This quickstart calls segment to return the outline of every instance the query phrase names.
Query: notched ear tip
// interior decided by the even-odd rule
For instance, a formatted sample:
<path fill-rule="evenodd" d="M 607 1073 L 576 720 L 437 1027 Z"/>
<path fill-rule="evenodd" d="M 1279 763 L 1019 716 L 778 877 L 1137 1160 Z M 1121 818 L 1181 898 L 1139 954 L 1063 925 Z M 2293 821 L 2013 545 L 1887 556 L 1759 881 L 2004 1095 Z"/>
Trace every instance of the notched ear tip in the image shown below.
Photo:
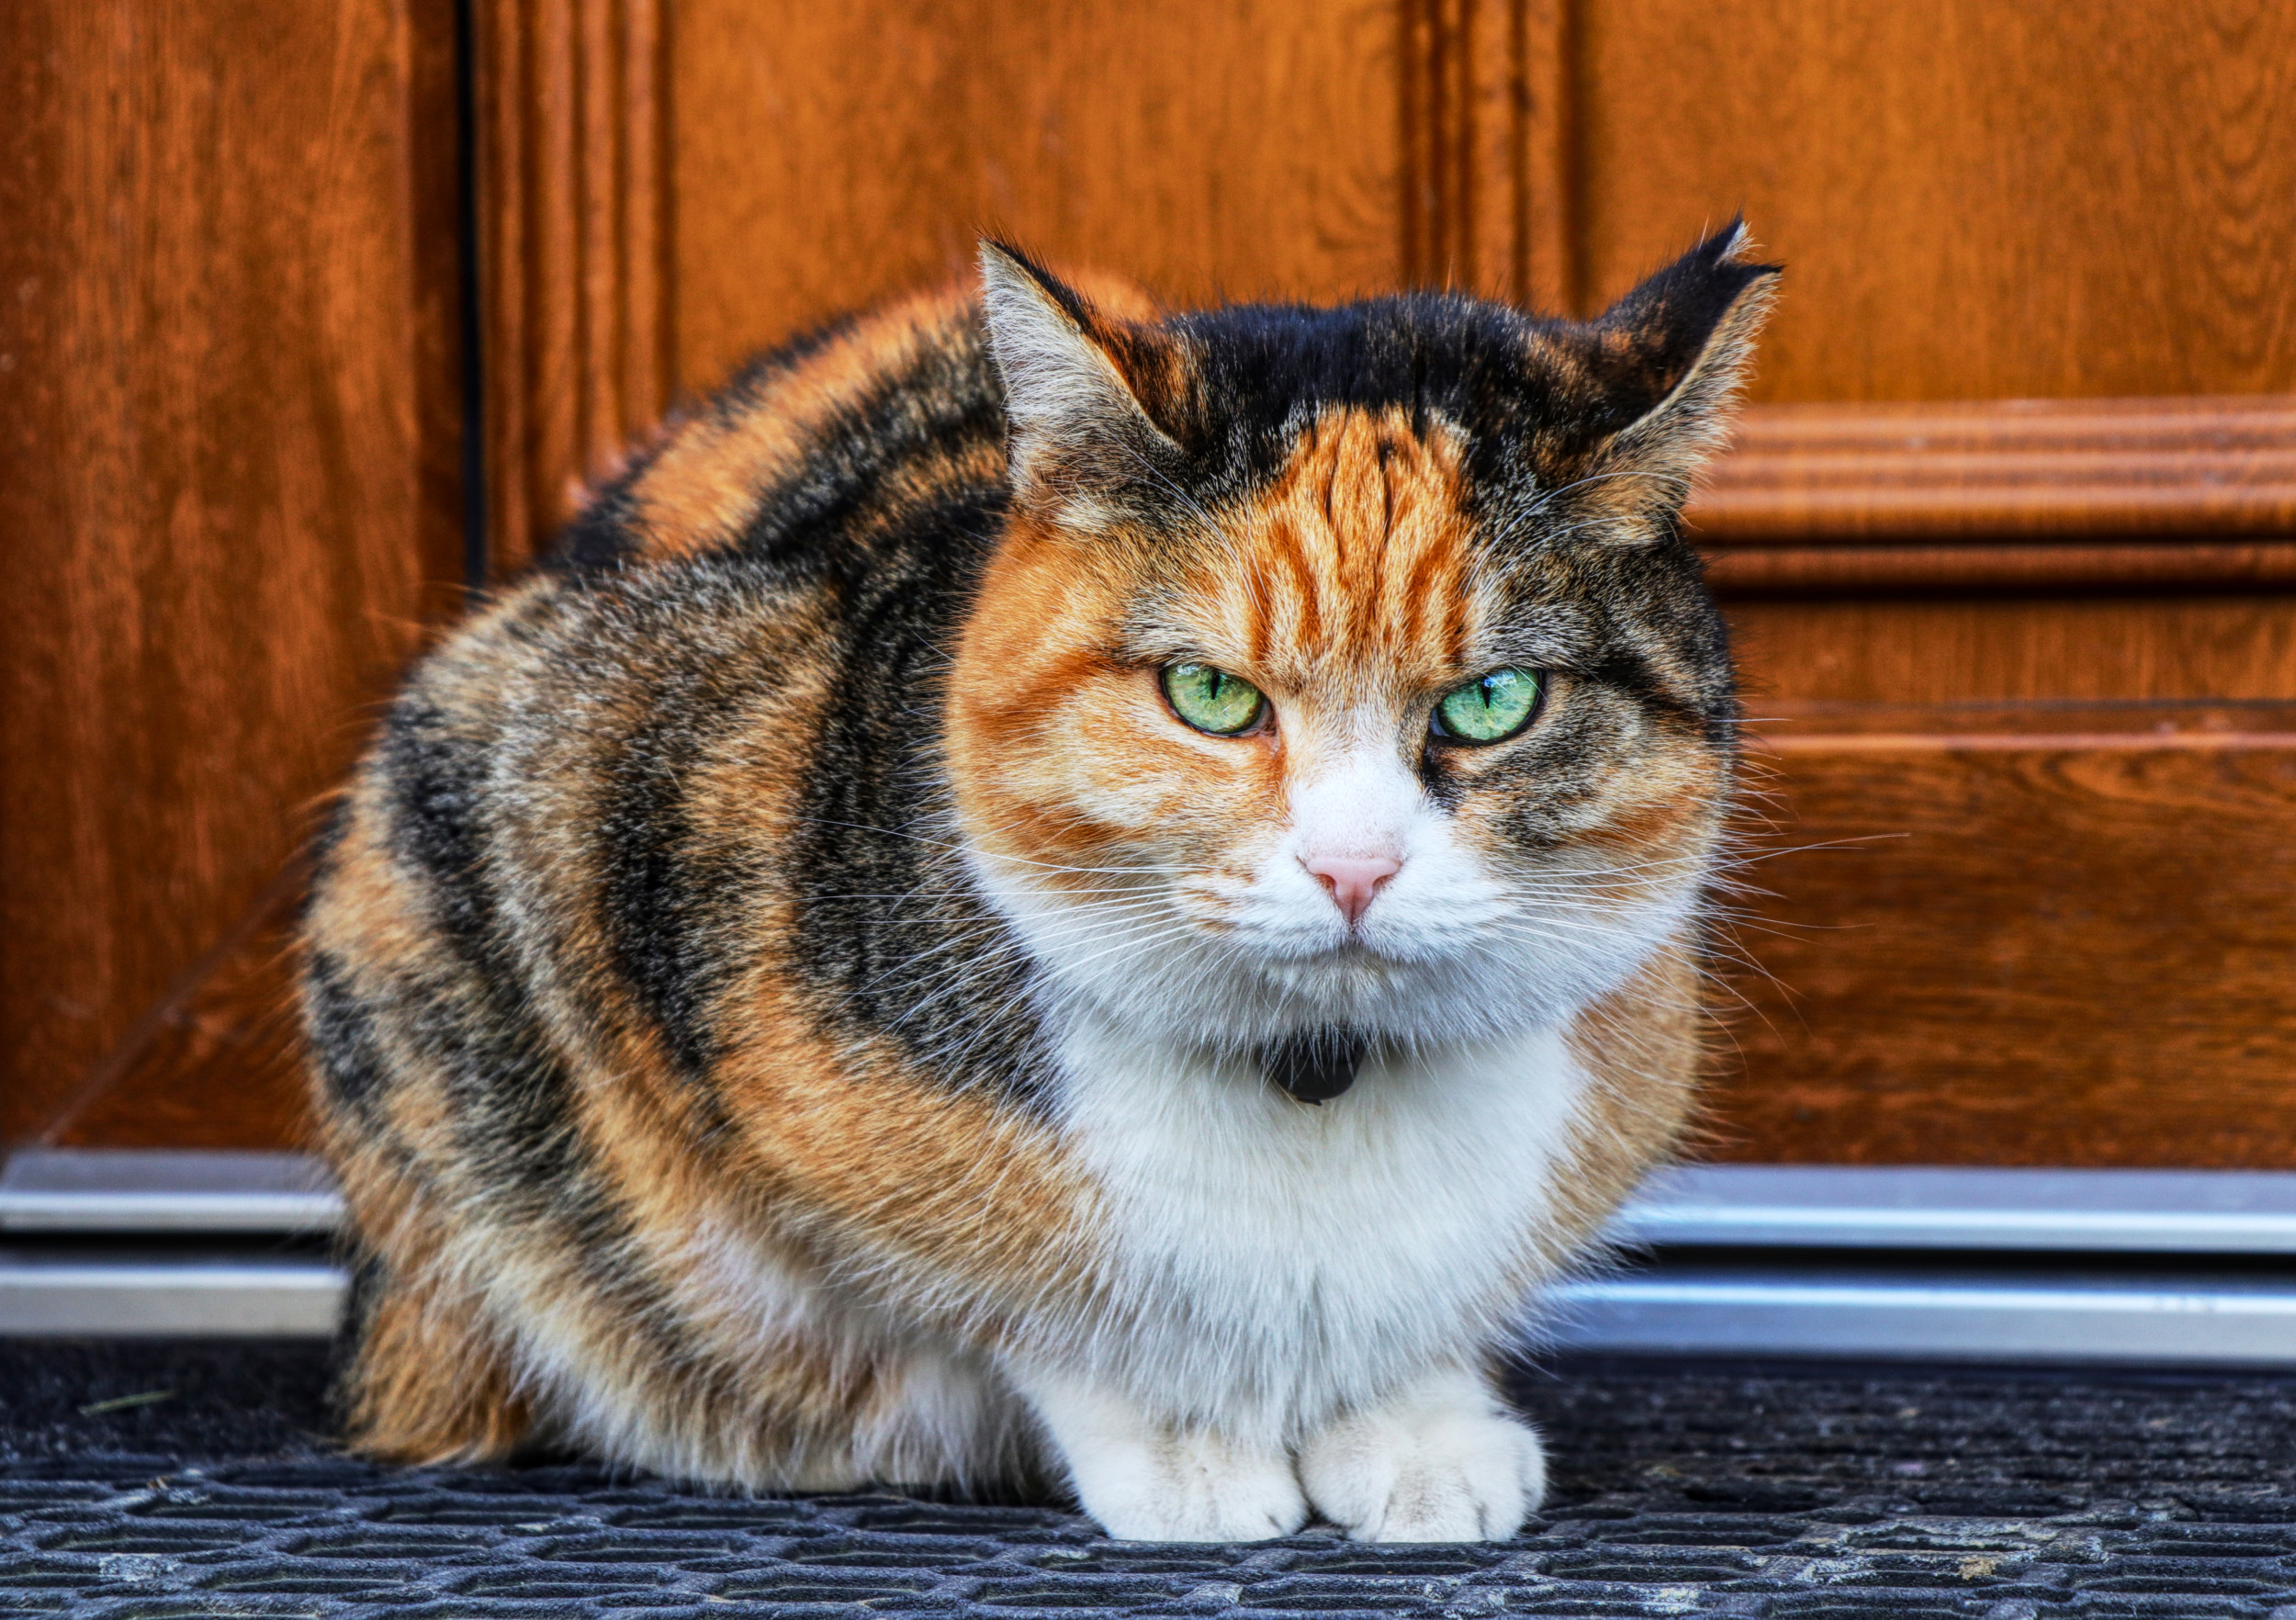
<path fill-rule="evenodd" d="M 1615 398 L 1633 411 L 1633 420 L 1611 437 L 1607 452 L 1664 475 L 1651 485 L 1686 494 L 1697 468 L 1721 446 L 1750 366 L 1756 337 L 1776 298 L 1783 267 L 1750 259 L 1755 249 L 1742 217 L 1734 219 L 1622 298 L 1595 325 L 1617 358 Z"/>
<path fill-rule="evenodd" d="M 1595 324 L 1615 328 L 1678 323 L 1686 318 L 1695 324 L 1702 311 L 1710 320 L 1738 302 L 1746 290 L 1758 286 L 1773 290 L 1784 268 L 1781 264 L 1753 261 L 1751 255 L 1758 251 L 1743 216 L 1738 216 L 1635 286 L 1607 309 Z"/>
<path fill-rule="evenodd" d="M 1684 257 L 1685 262 L 1702 262 L 1711 268 L 1726 268 L 1768 279 L 1783 275 L 1784 266 L 1777 263 L 1753 263 L 1753 256 L 1761 250 L 1742 212 L 1706 237 Z"/>

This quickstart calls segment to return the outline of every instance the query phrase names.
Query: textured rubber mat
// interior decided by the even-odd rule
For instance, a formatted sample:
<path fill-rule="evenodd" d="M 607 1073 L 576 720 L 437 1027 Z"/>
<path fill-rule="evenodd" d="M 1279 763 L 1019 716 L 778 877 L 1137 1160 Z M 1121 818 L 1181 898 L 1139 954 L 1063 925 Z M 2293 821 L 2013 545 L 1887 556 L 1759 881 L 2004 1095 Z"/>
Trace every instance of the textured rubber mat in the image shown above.
<path fill-rule="evenodd" d="M 1525 1375 L 1521 1398 L 1547 1430 L 1558 1469 L 1554 1501 L 1522 1537 L 1496 1546 L 1368 1548 L 1319 1531 L 1277 1543 L 1210 1548 L 1112 1543 L 1059 1507 L 863 1497 L 745 1502 L 575 1467 L 400 1472 L 343 1460 L 324 1448 L 321 1353 L 298 1347 L 17 1344 L 0 1350 L 0 1611 L 118 1616 L 264 1615 L 608 1616 L 1546 1614 L 1603 1616 L 2269 1616 L 2296 1620 L 2296 1380 L 1616 1366 Z"/>

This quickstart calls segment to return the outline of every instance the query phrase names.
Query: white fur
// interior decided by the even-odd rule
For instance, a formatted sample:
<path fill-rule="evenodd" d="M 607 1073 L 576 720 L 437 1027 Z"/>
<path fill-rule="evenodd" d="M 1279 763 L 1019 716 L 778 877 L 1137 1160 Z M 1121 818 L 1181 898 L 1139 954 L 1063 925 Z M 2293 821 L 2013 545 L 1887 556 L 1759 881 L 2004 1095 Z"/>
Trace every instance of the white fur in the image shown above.
<path fill-rule="evenodd" d="M 1216 1542 L 1255 1540 L 1290 1534 L 1307 1520 L 1308 1505 L 1288 1452 L 1280 1446 L 1241 1438 L 1207 1426 L 1180 1427 L 1092 1382 L 1053 1376 L 1039 1376 L 1027 1392 L 1064 1457 L 1077 1495 L 1111 1536 L 1127 1539 Z"/>
<path fill-rule="evenodd" d="M 1554 1030 L 1415 1059 L 1373 1058 L 1348 1094 L 1323 1106 L 1301 1105 L 1274 1089 L 1243 1060 L 1207 1061 L 1090 1019 L 1075 1029 L 1065 1056 L 1073 1076 L 1065 1119 L 1072 1150 L 1100 1188 L 1109 1267 L 1127 1308 L 1118 1330 L 1088 1339 L 1074 1369 L 1183 1424 L 1208 1424 L 1267 1446 L 1292 1443 L 1340 1412 L 1371 1403 L 1466 1341 L 1498 1331 L 1514 1305 L 1507 1280 L 1528 1268 L 1547 1209 L 1547 1185 L 1581 1086 L 1581 1074 Z"/>
<path fill-rule="evenodd" d="M 1486 1378 L 1463 1367 L 1439 1371 L 1379 1408 L 1330 1423 L 1301 1448 L 1300 1478 L 1319 1511 L 1360 1540 L 1412 1542 L 1492 1539 L 1512 1536 L 1544 1495 L 1545 1458 L 1536 1432 L 1503 1409 Z"/>
<path fill-rule="evenodd" d="M 1209 1457 L 1229 1457 L 1247 1480 L 1270 1479 L 1265 1462 L 1322 1446 L 1330 1502 L 1307 1485 L 1318 1506 L 1358 1535 L 1411 1538 L 1436 1522 L 1424 1512 L 1385 1511 L 1387 1474 L 1483 1479 L 1492 1472 L 1488 1424 L 1449 1418 L 1429 1429 L 1416 1452 L 1341 1440 L 1369 1423 L 1416 1433 L 1429 1369 L 1451 1367 L 1504 1334 L 1522 1277 L 1540 1268 L 1548 1184 L 1584 1079 L 1554 1029 L 1410 1059 L 1374 1059 L 1347 1095 L 1316 1108 L 1283 1097 L 1241 1059 L 1210 1060 L 1131 1039 L 1118 1026 L 1085 1018 L 1069 1039 L 1068 1138 L 1102 1191 L 1109 1268 L 1125 1307 L 1107 1331 L 1083 1338 L 1060 1366 L 1017 1366 L 1010 1375 L 1043 1419 L 1085 1506 L 1117 1534 L 1193 1540 L 1210 1524 L 1226 1540 L 1280 1495 L 1258 1484 L 1230 1497 L 1188 1472 Z M 1442 1524 L 1465 1524 L 1463 1500 L 1492 1524 L 1536 1497 L 1460 1485 L 1447 1496 Z M 1337 1488 L 1357 1457 L 1367 1483 L 1348 1493 Z M 1148 1478 L 1168 1482 L 1165 1497 L 1140 1495 Z M 1349 1517 L 1368 1494 L 1380 1497 L 1379 1511 Z M 1403 1414 L 1379 1418 L 1400 1398 Z"/>

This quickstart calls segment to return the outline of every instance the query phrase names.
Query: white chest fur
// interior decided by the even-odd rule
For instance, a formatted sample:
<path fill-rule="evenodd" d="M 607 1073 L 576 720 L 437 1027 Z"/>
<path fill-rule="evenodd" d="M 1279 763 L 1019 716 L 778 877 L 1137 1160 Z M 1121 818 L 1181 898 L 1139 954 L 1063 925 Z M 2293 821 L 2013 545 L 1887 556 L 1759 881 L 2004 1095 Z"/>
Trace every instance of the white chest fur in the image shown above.
<path fill-rule="evenodd" d="M 1501 1041 L 1368 1062 L 1350 1092 L 1323 1106 L 1304 1106 L 1276 1091 L 1246 1063 L 1216 1063 L 1086 1021 L 1065 1042 L 1070 1144 L 1103 1191 L 1106 1227 L 1100 1235 L 1126 1320 L 1079 1346 L 1094 1375 L 1176 1421 L 1216 1424 L 1227 1432 L 1288 1438 L 1438 1366 L 1473 1358 L 1519 1302 L 1509 1296 L 1548 1226 L 1548 1196 L 1584 1080 L 1559 1032 L 1545 1029 Z"/>

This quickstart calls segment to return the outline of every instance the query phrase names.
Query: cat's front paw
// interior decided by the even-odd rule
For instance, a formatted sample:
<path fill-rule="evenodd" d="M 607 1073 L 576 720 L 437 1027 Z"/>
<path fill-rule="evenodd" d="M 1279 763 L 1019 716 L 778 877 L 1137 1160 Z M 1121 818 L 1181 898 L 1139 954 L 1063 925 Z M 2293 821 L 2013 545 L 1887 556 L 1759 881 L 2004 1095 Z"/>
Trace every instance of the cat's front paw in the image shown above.
<path fill-rule="evenodd" d="M 1315 1435 L 1300 1452 L 1300 1476 L 1317 1509 L 1357 1540 L 1392 1542 L 1497 1540 L 1513 1535 L 1544 1496 L 1545 1457 L 1536 1432 L 1504 1411 L 1481 1378 L 1461 1371 L 1429 1382 L 1385 1406 L 1337 1421 Z"/>
<path fill-rule="evenodd" d="M 1255 1447 L 1209 1431 L 1173 1429 L 1098 1391 L 1039 1385 L 1030 1395 L 1060 1452 L 1081 1505 L 1115 1539 L 1217 1543 L 1262 1540 L 1288 1535 L 1303 1525 L 1310 1511 L 1290 1459 L 1281 1447 Z"/>
<path fill-rule="evenodd" d="M 1261 1540 L 1289 1535 L 1305 1524 L 1309 1507 L 1288 1457 L 1240 1449 L 1210 1434 L 1164 1435 L 1142 1445 L 1117 1446 L 1071 1457 L 1072 1474 L 1085 1510 L 1116 1539 L 1218 1543 Z"/>

